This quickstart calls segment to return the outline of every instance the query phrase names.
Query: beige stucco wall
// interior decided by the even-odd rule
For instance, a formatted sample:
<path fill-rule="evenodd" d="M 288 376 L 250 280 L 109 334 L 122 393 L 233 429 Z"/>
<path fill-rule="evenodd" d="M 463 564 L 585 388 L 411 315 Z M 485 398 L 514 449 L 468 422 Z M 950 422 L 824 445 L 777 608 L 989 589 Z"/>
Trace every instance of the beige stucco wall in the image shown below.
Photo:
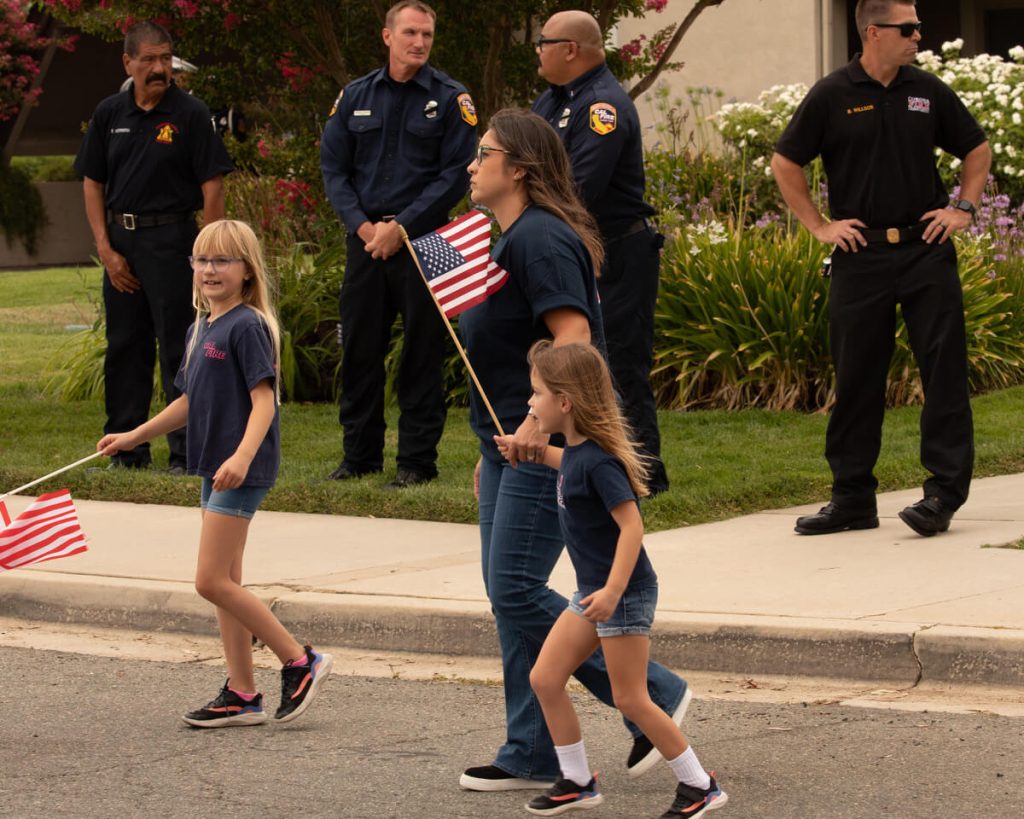
<path fill-rule="evenodd" d="M 773 85 L 803 82 L 810 85 L 822 75 L 822 65 L 831 61 L 829 38 L 820 38 L 819 31 L 830 31 L 832 20 L 822 18 L 822 7 L 827 16 L 830 4 L 817 0 L 724 0 L 723 5 L 705 10 L 692 27 L 675 53 L 674 60 L 686 63 L 681 71 L 663 75 L 658 79 L 669 83 L 673 97 L 686 98 L 686 88 L 692 86 L 719 88 L 725 93 L 724 99 L 755 100 L 761 91 Z M 668 25 L 680 21 L 693 5 L 692 0 L 670 0 L 665 11 L 659 14 L 651 12 L 641 19 L 626 19 L 619 24 L 616 34 L 617 45 L 625 43 L 642 33 L 648 36 Z M 651 89 L 636 102 L 644 124 L 650 127 L 657 119 Z M 826 39 L 823 55 L 821 40 Z"/>

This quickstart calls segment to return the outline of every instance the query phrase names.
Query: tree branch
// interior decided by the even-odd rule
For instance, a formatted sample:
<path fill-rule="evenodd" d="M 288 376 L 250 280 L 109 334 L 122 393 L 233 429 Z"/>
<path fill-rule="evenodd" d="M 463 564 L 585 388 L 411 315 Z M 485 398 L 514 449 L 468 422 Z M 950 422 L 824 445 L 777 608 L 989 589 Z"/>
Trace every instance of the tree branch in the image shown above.
<path fill-rule="evenodd" d="M 671 59 L 674 52 L 687 32 L 702 12 L 711 7 L 720 5 L 726 0 L 697 0 L 694 6 L 678 26 L 661 56 L 649 74 L 643 78 L 634 86 L 628 92 L 631 99 L 635 99 L 651 87 L 657 78 Z"/>

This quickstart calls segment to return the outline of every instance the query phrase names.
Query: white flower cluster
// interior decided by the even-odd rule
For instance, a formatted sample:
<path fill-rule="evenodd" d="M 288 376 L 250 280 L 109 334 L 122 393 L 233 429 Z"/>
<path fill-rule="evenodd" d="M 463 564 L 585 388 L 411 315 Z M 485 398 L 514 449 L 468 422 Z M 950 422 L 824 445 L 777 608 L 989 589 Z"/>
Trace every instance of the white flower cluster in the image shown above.
<path fill-rule="evenodd" d="M 698 255 L 705 245 L 716 245 L 723 244 L 729 240 L 729 231 L 725 224 L 717 220 L 712 219 L 707 221 L 687 225 L 686 230 L 690 255 Z"/>

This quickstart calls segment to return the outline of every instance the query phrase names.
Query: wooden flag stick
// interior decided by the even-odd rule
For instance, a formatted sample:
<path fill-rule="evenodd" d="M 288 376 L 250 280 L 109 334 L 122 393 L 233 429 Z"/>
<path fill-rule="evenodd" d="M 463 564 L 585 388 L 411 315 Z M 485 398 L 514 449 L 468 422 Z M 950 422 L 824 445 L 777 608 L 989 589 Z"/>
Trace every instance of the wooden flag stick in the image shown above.
<path fill-rule="evenodd" d="M 71 464 L 65 466 L 48 474 L 15 489 L 0 495 L 0 499 L 14 495 L 34 486 L 71 469 L 81 465 L 101 455 L 100 451 L 94 453 Z"/>
<path fill-rule="evenodd" d="M 505 432 L 466 354 L 449 319 L 442 308 L 435 293 L 430 287 L 417 255 L 404 228 L 399 225 L 406 246 L 434 303 L 438 310 L 459 353 L 498 431 L 499 435 L 504 436 Z"/>

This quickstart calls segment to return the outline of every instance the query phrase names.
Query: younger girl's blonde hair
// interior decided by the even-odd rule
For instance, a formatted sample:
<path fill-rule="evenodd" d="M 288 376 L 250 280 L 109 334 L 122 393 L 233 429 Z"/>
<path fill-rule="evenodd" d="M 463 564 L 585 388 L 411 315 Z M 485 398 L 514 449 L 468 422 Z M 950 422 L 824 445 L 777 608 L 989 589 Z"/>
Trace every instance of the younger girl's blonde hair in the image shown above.
<path fill-rule="evenodd" d="M 572 404 L 571 414 L 574 427 L 577 433 L 593 441 L 622 463 L 634 492 L 640 497 L 647 496 L 648 458 L 641 453 L 638 444 L 631 439 L 629 427 L 623 416 L 615 395 L 608 366 L 600 352 L 590 344 L 574 343 L 557 346 L 550 340 L 542 340 L 535 343 L 529 351 L 528 360 L 537 377 L 555 394 L 564 395 Z"/>
<path fill-rule="evenodd" d="M 242 288 L 242 302 L 258 315 L 269 331 L 273 347 L 276 399 L 280 404 L 280 363 L 281 357 L 279 324 L 274 307 L 274 284 L 267 270 L 259 241 L 249 225 L 242 221 L 222 219 L 205 225 L 194 242 L 193 256 L 224 256 L 242 259 L 249 275 Z M 197 313 L 196 328 L 202 319 L 210 313 L 210 304 L 203 294 L 202 289 L 193 278 L 193 303 Z M 194 331 L 187 347 L 185 357 L 186 371 L 198 339 L 198 332 Z"/>

